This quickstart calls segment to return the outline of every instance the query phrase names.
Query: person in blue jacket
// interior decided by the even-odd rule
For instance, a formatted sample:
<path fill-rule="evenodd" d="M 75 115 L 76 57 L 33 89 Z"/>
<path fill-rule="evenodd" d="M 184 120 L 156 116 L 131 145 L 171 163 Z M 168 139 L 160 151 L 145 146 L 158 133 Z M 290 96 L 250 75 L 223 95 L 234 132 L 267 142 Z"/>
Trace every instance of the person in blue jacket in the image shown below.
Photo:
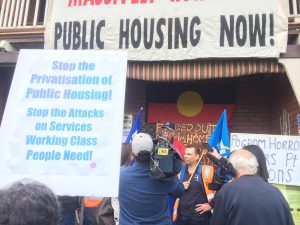
<path fill-rule="evenodd" d="M 235 176 L 233 181 L 224 185 L 215 197 L 215 202 L 213 214 L 211 221 L 211 225 L 228 225 L 226 224 L 235 225 L 265 225 L 269 224 L 276 225 L 294 225 L 293 219 L 291 215 L 290 208 L 282 193 L 274 186 L 268 183 L 257 174 L 257 170 L 259 165 L 255 156 L 251 152 L 244 149 L 241 149 L 233 152 L 229 158 L 229 161 L 232 165 L 235 171 Z"/>
<path fill-rule="evenodd" d="M 141 133 L 135 135 L 132 142 L 132 151 L 135 158 L 135 164 L 131 167 L 125 167 L 121 168 L 119 190 L 120 216 L 119 225 L 171 225 L 172 221 L 169 212 L 167 195 L 169 194 L 175 197 L 181 197 L 184 191 L 183 185 L 180 182 L 176 176 L 174 176 L 169 179 L 159 179 L 161 180 L 154 179 L 149 176 L 150 168 L 150 155 L 153 150 L 153 141 L 149 134 Z"/>

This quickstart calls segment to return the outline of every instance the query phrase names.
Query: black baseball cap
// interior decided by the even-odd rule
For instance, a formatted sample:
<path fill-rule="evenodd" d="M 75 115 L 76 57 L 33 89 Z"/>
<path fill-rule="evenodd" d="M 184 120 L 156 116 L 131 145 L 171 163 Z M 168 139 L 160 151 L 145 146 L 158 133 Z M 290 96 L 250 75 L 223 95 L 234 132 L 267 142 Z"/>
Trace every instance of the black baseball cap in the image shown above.
<path fill-rule="evenodd" d="M 162 127 L 162 128 L 166 128 L 170 130 L 175 130 L 175 124 L 171 122 L 167 122 L 163 124 Z"/>

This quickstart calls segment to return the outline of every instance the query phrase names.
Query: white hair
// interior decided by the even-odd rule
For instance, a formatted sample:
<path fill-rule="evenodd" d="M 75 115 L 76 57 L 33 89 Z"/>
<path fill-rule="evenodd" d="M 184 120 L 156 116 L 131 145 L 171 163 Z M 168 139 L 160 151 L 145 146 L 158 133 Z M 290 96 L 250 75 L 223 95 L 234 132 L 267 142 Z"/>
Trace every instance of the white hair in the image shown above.
<path fill-rule="evenodd" d="M 237 173 L 242 172 L 240 171 L 246 172 L 250 174 L 257 174 L 258 167 L 258 163 L 256 157 L 251 153 L 250 152 L 246 154 L 240 154 L 237 152 L 244 151 L 246 150 L 238 150 L 235 152 L 233 152 L 229 158 L 229 161 L 232 165 L 236 172 Z"/>

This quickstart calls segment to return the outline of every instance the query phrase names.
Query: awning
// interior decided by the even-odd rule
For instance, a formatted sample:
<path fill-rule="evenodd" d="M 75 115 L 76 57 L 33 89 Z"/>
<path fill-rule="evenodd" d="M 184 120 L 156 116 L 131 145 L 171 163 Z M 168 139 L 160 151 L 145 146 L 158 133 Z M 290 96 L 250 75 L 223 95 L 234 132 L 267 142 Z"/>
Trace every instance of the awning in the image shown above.
<path fill-rule="evenodd" d="M 200 80 L 220 78 L 230 78 L 242 76 L 266 73 L 280 73 L 284 72 L 284 68 L 279 64 L 277 60 L 272 60 L 260 59 L 254 60 L 248 59 L 250 60 L 238 61 L 200 61 L 160 62 L 128 62 L 127 77 L 133 79 L 151 81 L 179 81 Z"/>
<path fill-rule="evenodd" d="M 271 59 L 246 59 L 238 61 L 234 59 L 226 61 L 219 61 L 216 59 L 213 61 L 206 61 L 202 60 L 196 61 L 175 61 L 145 62 L 129 61 L 127 69 L 127 78 L 150 81 L 185 81 L 202 80 L 220 78 L 230 78 L 249 75 L 262 74 L 281 73 L 285 71 L 283 66 L 275 59 L 269 60 Z M 4 65 L 15 64 L 18 56 L 18 52 L 0 52 L 0 65 Z"/>

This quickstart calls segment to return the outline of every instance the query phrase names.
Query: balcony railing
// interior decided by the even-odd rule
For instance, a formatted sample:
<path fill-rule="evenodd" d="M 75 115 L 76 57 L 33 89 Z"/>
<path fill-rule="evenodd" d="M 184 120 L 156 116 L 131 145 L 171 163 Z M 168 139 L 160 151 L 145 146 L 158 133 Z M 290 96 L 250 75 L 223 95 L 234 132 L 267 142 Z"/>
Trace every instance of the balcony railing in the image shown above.
<path fill-rule="evenodd" d="M 1 5 L 0 6 L 0 27 L 3 28 L 13 29 L 20 28 L 27 28 L 27 27 L 31 28 L 35 27 L 44 26 L 45 15 L 47 4 L 47 0 L 0 0 Z"/>
<path fill-rule="evenodd" d="M 47 9 L 48 2 L 54 0 L 0 0 L 0 28 L 14 29 L 23 28 L 32 28 L 44 26 L 45 18 L 45 13 Z M 296 18 L 300 18 L 300 0 L 287 0 L 289 5 L 290 19 Z M 62 1 L 64 0 L 57 0 Z"/>
<path fill-rule="evenodd" d="M 289 11 L 290 17 L 299 17 L 300 19 L 300 0 L 289 0 Z"/>

